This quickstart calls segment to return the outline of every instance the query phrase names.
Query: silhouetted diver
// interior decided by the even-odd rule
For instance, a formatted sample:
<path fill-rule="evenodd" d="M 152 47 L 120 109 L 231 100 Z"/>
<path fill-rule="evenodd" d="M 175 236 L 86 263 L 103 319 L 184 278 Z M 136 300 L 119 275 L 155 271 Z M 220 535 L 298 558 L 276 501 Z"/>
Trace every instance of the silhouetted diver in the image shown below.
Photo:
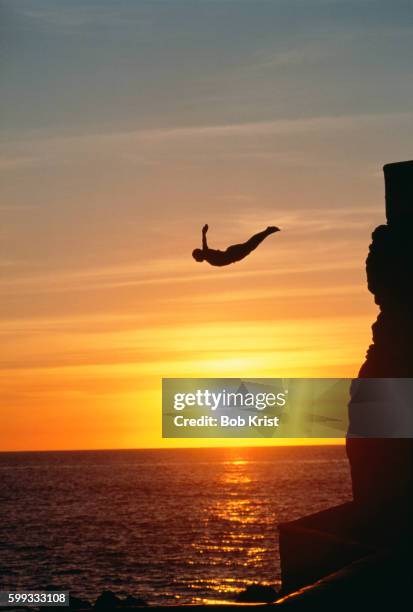
<path fill-rule="evenodd" d="M 200 262 L 205 261 L 214 266 L 223 266 L 231 264 L 241 260 L 251 253 L 267 236 L 280 230 L 277 226 L 268 226 L 265 230 L 254 235 L 244 243 L 230 246 L 224 251 L 210 249 L 207 244 L 206 234 L 209 226 L 205 224 L 202 230 L 202 249 L 194 249 L 192 255 L 196 261 Z"/>

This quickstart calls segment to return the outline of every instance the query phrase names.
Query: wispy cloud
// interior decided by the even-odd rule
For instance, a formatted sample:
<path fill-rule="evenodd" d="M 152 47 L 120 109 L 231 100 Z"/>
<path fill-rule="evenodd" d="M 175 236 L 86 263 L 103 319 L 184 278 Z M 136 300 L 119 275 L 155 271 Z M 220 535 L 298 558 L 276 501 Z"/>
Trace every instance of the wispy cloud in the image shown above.
<path fill-rule="evenodd" d="M 384 113 L 320 116 L 237 123 L 176 126 L 148 129 L 144 128 L 94 133 L 70 133 L 47 135 L 40 133 L 28 134 L 24 139 L 10 140 L 3 143 L 3 152 L 0 158 L 0 171 L 44 163 L 57 163 L 59 159 L 90 160 L 99 157 L 124 159 L 143 166 L 156 164 L 158 160 L 153 155 L 157 146 L 164 145 L 170 156 L 170 142 L 206 143 L 221 140 L 245 139 L 249 144 L 248 151 L 238 151 L 233 148 L 225 154 L 232 156 L 254 156 L 258 159 L 263 157 L 272 158 L 277 154 L 279 162 L 287 162 L 292 155 L 291 164 L 301 164 L 310 160 L 308 154 L 304 149 L 300 152 L 288 150 L 288 144 L 284 141 L 282 152 L 274 149 L 266 150 L 261 139 L 259 148 L 252 146 L 251 138 L 283 137 L 314 136 L 318 141 L 323 135 L 330 135 L 349 132 L 351 134 L 369 129 L 386 128 L 393 129 L 397 126 L 405 125 L 408 130 L 412 124 L 413 112 Z"/>
<path fill-rule="evenodd" d="M 229 124 L 186 126 L 180 126 L 156 129 L 147 129 L 102 136 L 104 138 L 136 138 L 146 140 L 158 140 L 183 138 L 224 137 L 234 135 L 244 136 L 261 135 L 293 134 L 323 130 L 336 132 L 350 127 L 353 128 L 365 124 L 398 120 L 412 120 L 413 112 L 397 112 L 395 113 L 359 114 L 345 115 L 318 116 L 302 118 L 281 119 L 266 121 L 249 122 Z"/>
<path fill-rule="evenodd" d="M 280 276 L 313 271 L 347 269 L 355 268 L 360 262 L 353 255 L 344 257 L 342 253 L 346 244 L 354 239 L 354 231 L 365 231 L 381 219 L 379 213 L 370 207 L 351 207 L 345 209 L 313 209 L 311 216 L 305 216 L 299 211 L 277 211 L 277 223 L 281 226 L 283 243 L 281 250 L 283 257 L 283 266 L 269 266 L 261 261 L 251 268 L 233 266 L 225 270 L 225 278 L 256 278 L 267 275 Z M 64 269 L 54 266 L 50 270 L 42 272 L 31 268 L 29 276 L 23 271 L 20 275 L 16 269 L 11 277 L 4 277 L 0 282 L 0 289 L 4 295 L 16 295 L 28 293 L 58 293 L 74 291 L 86 292 L 119 288 L 162 285 L 173 285 L 177 283 L 201 283 L 223 278 L 223 271 L 212 268 L 196 266 L 189 253 L 184 257 L 159 257 L 133 263 Z M 263 211 L 258 211 L 254 208 L 246 208 L 231 224 L 231 236 L 237 236 L 238 241 L 246 239 L 251 232 L 251 228 L 260 228 L 266 221 Z M 297 261 L 298 254 L 311 244 L 311 260 Z M 317 236 L 327 232 L 334 233 L 334 240 L 317 240 Z M 265 212 L 269 221 L 274 211 Z M 213 228 L 211 241 L 213 245 Z"/>

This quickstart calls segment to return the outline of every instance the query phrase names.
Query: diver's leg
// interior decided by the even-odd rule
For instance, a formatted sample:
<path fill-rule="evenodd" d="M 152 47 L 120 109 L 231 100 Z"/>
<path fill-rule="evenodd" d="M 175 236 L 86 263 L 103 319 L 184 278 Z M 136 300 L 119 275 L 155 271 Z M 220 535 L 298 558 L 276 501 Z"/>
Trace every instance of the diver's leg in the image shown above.
<path fill-rule="evenodd" d="M 239 261 L 251 253 L 255 249 L 259 246 L 259 245 L 266 237 L 275 232 L 279 231 L 279 228 L 274 226 L 270 226 L 263 231 L 258 233 L 253 236 L 247 241 L 245 243 L 233 245 L 227 248 L 225 252 L 226 262 L 222 265 L 225 265 Z"/>
<path fill-rule="evenodd" d="M 259 246 L 259 245 L 265 238 L 276 230 L 272 228 L 267 228 L 267 229 L 254 235 L 249 240 L 244 243 L 232 245 L 226 249 L 225 254 L 227 259 L 227 263 L 233 263 L 240 260 L 244 258 L 248 255 L 255 249 Z"/>
<path fill-rule="evenodd" d="M 269 227 L 265 229 L 265 230 L 254 235 L 247 241 L 243 245 L 239 245 L 245 247 L 245 255 L 249 254 L 252 250 L 256 249 L 263 240 L 271 234 L 279 229 L 274 227 Z"/>

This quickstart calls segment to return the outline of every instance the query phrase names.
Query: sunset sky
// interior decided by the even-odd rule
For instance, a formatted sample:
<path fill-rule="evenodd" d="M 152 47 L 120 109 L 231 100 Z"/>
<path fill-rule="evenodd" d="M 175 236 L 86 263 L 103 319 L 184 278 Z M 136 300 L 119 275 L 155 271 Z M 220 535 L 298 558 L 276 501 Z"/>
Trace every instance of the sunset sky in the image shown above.
<path fill-rule="evenodd" d="M 364 264 L 372 229 L 384 219 L 383 163 L 413 158 L 413 80 L 411 76 L 413 13 L 409 2 L 361 0 L 267 0 L 13 1 L 0 1 L 2 143 L 0 157 L 1 185 L 1 385 L 0 446 L 1 450 L 150 447 L 182 445 L 161 439 L 161 377 L 182 376 L 275 377 L 356 375 L 369 343 L 376 307 L 366 287 Z M 193 261 L 190 251 L 200 245 L 202 224 L 208 222 L 210 245 L 221 249 L 275 223 L 284 231 L 269 238 L 251 257 L 229 268 L 214 268 Z M 190 445 L 211 444 L 194 440 Z"/>

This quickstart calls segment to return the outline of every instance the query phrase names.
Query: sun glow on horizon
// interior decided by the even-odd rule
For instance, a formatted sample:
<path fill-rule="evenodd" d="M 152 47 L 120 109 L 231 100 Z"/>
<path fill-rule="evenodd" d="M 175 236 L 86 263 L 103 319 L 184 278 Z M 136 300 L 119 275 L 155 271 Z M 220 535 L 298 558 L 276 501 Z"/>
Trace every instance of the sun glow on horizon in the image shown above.
<path fill-rule="evenodd" d="M 249 440 L 161 440 L 161 379 L 175 377 L 235 377 L 247 378 L 355 376 L 370 338 L 370 327 L 375 308 L 365 289 L 356 258 L 351 265 L 340 250 L 336 244 L 321 243 L 309 250 L 309 241 L 299 233 L 296 237 L 293 224 L 281 239 L 269 244 L 250 259 L 219 273 L 205 266 L 199 267 L 185 254 L 174 272 L 179 281 L 164 283 L 169 273 L 155 260 L 153 271 L 126 263 L 124 267 L 109 267 L 86 274 L 64 274 L 51 284 L 50 276 L 40 277 L 34 285 L 32 276 L 10 279 L 9 298 L 29 308 L 31 316 L 13 316 L 0 322 L 0 331 L 8 348 L 7 362 L 0 375 L 4 398 L 3 425 L 0 435 L 0 449 L 63 449 L 251 445 Z M 303 443 L 290 440 L 270 440 L 254 441 L 254 445 Z M 344 283 L 337 286 L 337 270 Z M 270 260 L 278 263 L 272 268 L 267 266 Z M 300 273 L 299 261 L 306 262 Z M 141 285 L 140 279 L 152 280 Z"/>

